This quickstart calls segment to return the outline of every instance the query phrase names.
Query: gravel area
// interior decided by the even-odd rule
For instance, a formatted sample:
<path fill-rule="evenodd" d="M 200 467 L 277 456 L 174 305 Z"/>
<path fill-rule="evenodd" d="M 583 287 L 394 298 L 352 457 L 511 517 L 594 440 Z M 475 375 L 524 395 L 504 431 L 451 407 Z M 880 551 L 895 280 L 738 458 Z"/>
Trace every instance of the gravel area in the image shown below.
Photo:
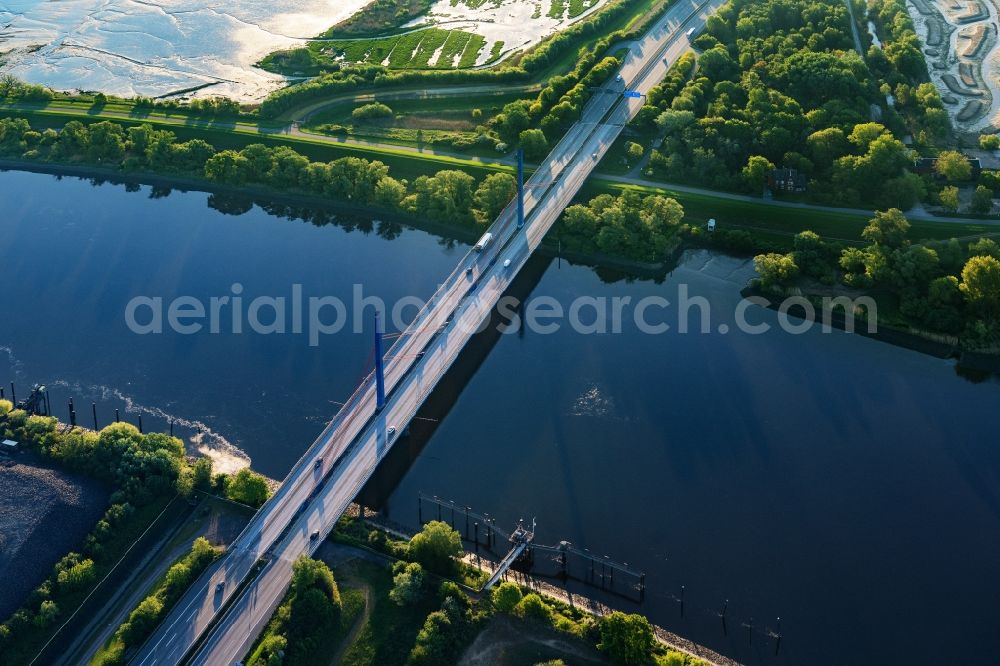
<path fill-rule="evenodd" d="M 22 452 L 11 458 L 0 455 L 0 581 L 0 619 L 6 618 L 19 607 L 26 595 L 47 577 L 55 563 L 67 553 L 77 548 L 106 510 L 109 492 L 103 485 L 93 480 L 58 470 Z"/>

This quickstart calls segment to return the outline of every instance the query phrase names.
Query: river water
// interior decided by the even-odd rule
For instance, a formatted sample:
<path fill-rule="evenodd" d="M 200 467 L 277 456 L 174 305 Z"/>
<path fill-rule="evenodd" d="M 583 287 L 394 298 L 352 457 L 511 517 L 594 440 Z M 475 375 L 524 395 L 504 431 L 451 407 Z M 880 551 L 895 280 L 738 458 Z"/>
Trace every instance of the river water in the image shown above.
<path fill-rule="evenodd" d="M 697 307 L 682 316 L 676 306 L 649 309 L 647 319 L 671 325 L 666 334 L 642 334 L 628 308 L 619 333 L 585 335 L 564 324 L 552 333 L 524 331 L 473 344 L 437 397 L 438 409 L 427 412 L 368 490 L 394 521 L 415 523 L 417 492 L 442 495 L 508 522 L 536 516 L 540 542 L 565 540 L 646 571 L 649 592 L 642 610 L 668 628 L 748 663 L 941 663 L 991 664 L 992 601 L 1000 587 L 1000 455 L 992 417 L 1000 392 L 995 380 L 973 383 L 958 375 L 953 364 L 857 336 L 814 328 L 797 336 L 781 330 L 775 312 L 753 308 L 745 319 L 772 327 L 760 336 L 736 332 L 735 306 L 750 270 L 745 260 L 693 251 L 663 279 L 630 279 L 545 258 L 534 259 L 514 290 L 569 306 L 576 296 L 680 299 L 682 287 L 711 304 L 710 332 L 678 332 L 682 320 L 698 331 Z M 49 384 L 56 414 L 66 420 L 67 401 L 75 398 L 78 422 L 92 424 L 91 403 L 96 401 L 100 425 L 108 423 L 116 406 L 133 423 L 141 411 L 146 429 L 166 427 L 166 418 L 225 465 L 249 457 L 258 471 L 281 478 L 371 364 L 372 330 L 370 312 L 361 312 L 359 331 L 322 337 L 311 347 L 308 334 L 235 334 L 228 319 L 214 333 L 137 335 L 126 326 L 125 306 L 133 297 L 209 299 L 228 295 L 289 297 L 298 284 L 305 296 L 336 296 L 351 305 L 354 285 L 391 303 L 404 296 L 427 297 L 466 251 L 462 245 L 398 225 L 342 216 L 313 225 L 276 206 L 256 207 L 221 197 L 15 172 L 0 173 L 0 264 L 6 291 L 0 337 L 0 379 L 16 380 L 19 398 L 34 380 Z M 779 626 L 783 637 L 777 658 L 767 632 Z M 717 616 L 728 598 L 727 635 Z M 677 601 L 685 586 L 684 616 Z"/>

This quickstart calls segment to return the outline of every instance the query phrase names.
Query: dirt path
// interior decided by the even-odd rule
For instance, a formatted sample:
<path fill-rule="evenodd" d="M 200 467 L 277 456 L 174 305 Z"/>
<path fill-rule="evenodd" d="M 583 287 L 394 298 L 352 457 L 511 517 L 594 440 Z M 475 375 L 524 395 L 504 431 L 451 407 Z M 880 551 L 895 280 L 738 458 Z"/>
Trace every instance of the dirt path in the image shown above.
<path fill-rule="evenodd" d="M 536 645 L 548 651 L 558 653 L 563 657 L 572 657 L 573 665 L 592 666 L 599 666 L 609 663 L 588 646 L 582 645 L 577 640 L 557 638 L 546 632 L 541 632 L 527 623 L 514 624 L 510 618 L 498 615 L 476 638 L 463 654 L 458 662 L 458 666 L 493 666 L 506 663 L 508 654 L 528 644 Z"/>
<path fill-rule="evenodd" d="M 361 614 L 355 621 L 351 629 L 343 640 L 340 646 L 329 662 L 329 666 L 336 666 L 340 664 L 345 654 L 355 642 L 358 636 L 367 624 L 369 620 L 373 603 L 372 592 L 370 586 L 359 580 L 353 577 L 349 577 L 342 582 L 349 583 L 351 587 L 358 587 L 364 592 L 364 606 Z"/>

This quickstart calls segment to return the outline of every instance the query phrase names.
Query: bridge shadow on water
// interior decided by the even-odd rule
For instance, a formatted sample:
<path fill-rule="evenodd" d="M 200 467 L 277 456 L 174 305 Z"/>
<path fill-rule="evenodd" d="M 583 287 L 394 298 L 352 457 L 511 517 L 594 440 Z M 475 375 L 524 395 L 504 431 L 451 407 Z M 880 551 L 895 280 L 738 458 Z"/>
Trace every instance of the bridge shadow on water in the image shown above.
<path fill-rule="evenodd" d="M 468 383 L 478 370 L 501 337 L 498 326 L 506 321 L 494 308 L 490 313 L 491 320 L 488 327 L 472 336 L 451 367 L 425 401 L 410 424 L 408 433 L 402 433 L 358 495 L 357 501 L 368 507 L 380 510 L 384 509 L 388 500 L 435 432 L 440 422 L 444 420 Z M 536 254 L 529 259 L 505 293 L 523 303 L 537 286 L 553 260 L 551 256 Z M 522 328 L 516 335 L 524 335 Z"/>

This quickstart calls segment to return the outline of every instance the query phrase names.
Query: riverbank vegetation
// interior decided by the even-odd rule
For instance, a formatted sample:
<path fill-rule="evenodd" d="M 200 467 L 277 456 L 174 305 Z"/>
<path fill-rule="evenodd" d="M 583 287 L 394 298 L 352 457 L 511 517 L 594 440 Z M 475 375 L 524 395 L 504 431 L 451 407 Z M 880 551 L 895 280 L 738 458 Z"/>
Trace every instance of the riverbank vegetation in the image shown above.
<path fill-rule="evenodd" d="M 848 246 L 826 241 L 813 232 L 805 231 L 796 236 L 793 252 L 759 254 L 754 261 L 759 274 L 757 285 L 764 293 L 781 296 L 800 292 L 812 297 L 871 294 L 877 304 L 877 324 L 907 329 L 952 343 L 963 349 L 995 352 L 1000 341 L 1000 247 L 994 239 L 984 237 L 972 242 L 946 241 L 915 243 L 909 239 L 910 224 L 899 209 L 877 212 L 863 232 L 864 247 Z M 861 311 L 853 314 L 867 317 L 875 314 Z"/>
<path fill-rule="evenodd" d="M 0 400 L 0 435 L 19 442 L 27 449 L 71 470 L 91 476 L 114 488 L 107 511 L 81 545 L 78 552 L 71 552 L 56 563 L 50 576 L 29 595 L 22 606 L 0 625 L 0 650 L 6 663 L 18 664 L 31 661 L 59 628 L 84 602 L 178 496 L 188 497 L 196 490 L 225 492 L 233 484 L 223 475 L 212 476 L 211 460 L 203 458 L 193 463 L 186 458 L 183 444 L 179 439 L 158 433 L 142 433 L 129 423 L 114 423 L 97 432 L 78 428 L 65 428 L 52 417 L 33 416 L 14 408 L 10 402 Z M 254 485 L 259 475 L 245 472 L 246 482 L 235 486 Z"/>
<path fill-rule="evenodd" d="M 26 119 L 0 119 L 0 154 L 46 162 L 94 164 L 127 172 L 147 171 L 196 177 L 224 185 L 240 187 L 249 186 L 286 193 L 293 192 L 326 198 L 359 207 L 369 207 L 426 219 L 438 223 L 470 227 L 491 222 L 514 195 L 514 180 L 509 174 L 493 174 L 480 181 L 460 169 L 446 169 L 410 180 L 394 178 L 385 163 L 350 157 L 327 162 L 314 162 L 289 147 L 251 144 L 240 150 L 218 150 L 202 139 L 180 141 L 174 133 L 142 124 L 128 126 L 104 120 L 88 125 L 72 120 L 60 129 L 35 130 Z M 644 212 L 630 211 L 622 219 L 609 212 L 586 220 L 599 233 L 607 226 L 614 227 L 603 235 L 602 247 L 620 257 L 655 260 L 662 252 L 662 237 L 674 224 L 679 205 L 662 205 L 661 199 L 646 199 Z M 577 234 L 581 248 L 584 242 L 582 231 Z"/>
<path fill-rule="evenodd" d="M 189 552 L 178 559 L 154 585 L 149 594 L 132 610 L 127 619 L 115 632 L 110 640 L 90 662 L 90 666 L 123 666 L 126 662 L 126 654 L 129 648 L 138 648 L 166 616 L 188 588 L 209 565 L 222 555 L 222 549 L 213 547 L 205 538 L 198 538 L 194 542 Z"/>
<path fill-rule="evenodd" d="M 705 662 L 660 644 L 647 618 L 615 611 L 600 618 L 515 582 L 503 582 L 487 594 L 473 593 L 455 573 L 463 566 L 457 557 L 463 554 L 458 533 L 445 523 L 431 522 L 407 543 L 356 519 L 343 518 L 334 533 L 335 541 L 387 554 L 387 543 L 400 550 L 381 563 L 370 557 L 351 559 L 341 545 L 337 558 L 337 576 L 347 590 L 364 589 L 363 624 L 351 631 L 348 640 L 335 651 L 346 666 L 445 665 L 475 658 L 477 654 L 491 654 L 496 644 L 504 644 L 532 655 L 541 649 L 543 656 L 527 663 L 548 659 L 566 659 L 569 664 L 582 653 L 591 652 L 595 661 L 603 657 L 616 664 L 702 666 Z M 416 546 L 422 538 L 435 545 L 432 557 L 425 566 L 405 559 L 393 561 L 399 555 L 409 556 L 427 546 Z M 266 642 L 284 643 L 267 635 L 253 651 L 250 664 L 264 664 Z M 517 628 L 513 644 L 492 638 L 493 627 Z M 289 614 L 279 610 L 271 626 L 287 621 Z M 428 567 L 444 573 L 433 574 Z M 314 641 L 322 634 L 313 632 Z"/>
<path fill-rule="evenodd" d="M 560 238 L 568 250 L 584 253 L 599 253 L 653 263 L 662 259 L 677 236 L 685 212 L 676 200 L 658 195 L 643 196 L 633 191 L 627 191 L 616 197 L 607 194 L 598 196 L 586 204 L 579 204 L 568 207 L 562 217 Z"/>

